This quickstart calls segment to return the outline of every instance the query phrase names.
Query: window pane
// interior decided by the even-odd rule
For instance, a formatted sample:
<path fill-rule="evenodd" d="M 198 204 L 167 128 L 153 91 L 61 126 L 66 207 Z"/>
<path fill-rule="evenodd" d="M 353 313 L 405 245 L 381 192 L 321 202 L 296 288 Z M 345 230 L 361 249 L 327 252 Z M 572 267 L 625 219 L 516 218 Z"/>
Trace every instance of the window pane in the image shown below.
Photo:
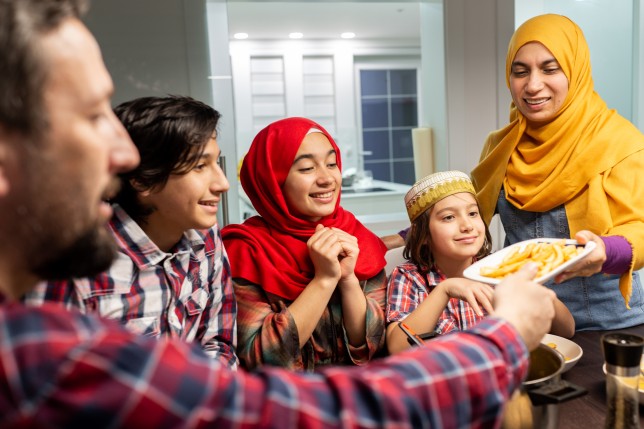
<path fill-rule="evenodd" d="M 375 179 L 413 185 L 415 178 L 411 129 L 418 126 L 417 69 L 384 69 L 382 70 L 360 70 L 361 90 L 360 99 L 362 110 L 362 131 L 363 165 L 365 170 L 372 170 Z"/>
<path fill-rule="evenodd" d="M 375 180 L 379 180 L 391 182 L 392 180 L 390 172 L 390 162 L 373 162 L 365 161 L 364 166 L 364 170 L 368 170 L 372 171 L 373 177 Z"/>
<path fill-rule="evenodd" d="M 391 90 L 391 95 L 416 95 L 417 93 L 416 70 L 390 70 Z"/>
<path fill-rule="evenodd" d="M 393 182 L 399 183 L 413 185 L 415 181 L 415 170 L 413 161 L 394 161 L 393 164 L 394 175 Z"/>
<path fill-rule="evenodd" d="M 362 128 L 385 128 L 389 126 L 388 113 L 388 104 L 386 99 L 362 99 Z"/>
<path fill-rule="evenodd" d="M 392 131 L 393 154 L 393 158 L 413 158 L 413 147 L 411 131 L 409 128 L 404 130 L 396 130 Z"/>
<path fill-rule="evenodd" d="M 409 97 L 404 97 L 392 98 L 391 102 L 392 126 L 396 127 L 405 126 L 409 126 L 413 127 L 417 126 L 417 100 L 415 96 L 413 97 L 407 96 Z"/>
<path fill-rule="evenodd" d="M 361 92 L 361 96 L 369 96 L 378 95 L 382 96 L 388 94 L 387 89 L 387 72 L 384 70 L 363 70 L 360 72 Z"/>
<path fill-rule="evenodd" d="M 386 131 L 363 131 L 363 147 L 365 152 L 371 152 L 371 155 L 364 154 L 364 160 L 387 160 L 390 158 L 389 141 L 389 132 L 385 130 Z"/>

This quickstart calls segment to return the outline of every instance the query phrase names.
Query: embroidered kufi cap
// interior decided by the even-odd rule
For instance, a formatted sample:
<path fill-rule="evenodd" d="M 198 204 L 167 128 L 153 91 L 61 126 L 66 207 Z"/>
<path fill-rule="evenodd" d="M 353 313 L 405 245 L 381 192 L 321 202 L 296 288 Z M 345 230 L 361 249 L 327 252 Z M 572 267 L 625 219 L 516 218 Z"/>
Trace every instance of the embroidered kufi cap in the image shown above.
<path fill-rule="evenodd" d="M 446 197 L 458 193 L 467 192 L 476 195 L 474 187 L 468 175 L 459 171 L 445 171 L 431 174 L 417 181 L 407 193 L 404 199 L 410 221 L 412 222 L 421 214 L 430 208 L 437 202 Z"/>

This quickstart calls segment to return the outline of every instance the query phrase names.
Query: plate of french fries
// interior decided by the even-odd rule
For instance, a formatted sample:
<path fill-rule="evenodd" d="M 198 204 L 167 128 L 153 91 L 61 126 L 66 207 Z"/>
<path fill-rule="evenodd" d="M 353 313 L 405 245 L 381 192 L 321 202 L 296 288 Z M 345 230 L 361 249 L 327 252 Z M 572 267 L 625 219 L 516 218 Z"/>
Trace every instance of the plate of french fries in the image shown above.
<path fill-rule="evenodd" d="M 464 277 L 477 281 L 490 284 L 498 284 L 507 276 L 517 271 L 525 264 L 529 262 L 535 262 L 539 267 L 535 280 L 538 283 L 544 283 L 553 278 L 588 255 L 597 245 L 593 242 L 589 242 L 585 245 L 579 244 L 576 240 L 566 239 L 538 238 L 517 243 L 499 250 L 469 266 L 463 273 Z"/>

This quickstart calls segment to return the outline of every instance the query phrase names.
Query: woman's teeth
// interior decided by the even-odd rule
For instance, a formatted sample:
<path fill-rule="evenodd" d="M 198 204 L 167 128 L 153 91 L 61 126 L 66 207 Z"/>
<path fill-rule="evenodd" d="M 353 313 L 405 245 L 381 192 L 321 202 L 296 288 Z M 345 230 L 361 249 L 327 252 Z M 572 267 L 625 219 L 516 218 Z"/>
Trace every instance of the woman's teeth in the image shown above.
<path fill-rule="evenodd" d="M 334 192 L 325 192 L 327 193 L 311 194 L 311 197 L 316 198 L 329 198 L 333 196 Z"/>
<path fill-rule="evenodd" d="M 535 105 L 540 104 L 547 101 L 549 99 L 547 98 L 542 98 L 540 99 L 525 99 L 526 103 L 531 105 Z"/>

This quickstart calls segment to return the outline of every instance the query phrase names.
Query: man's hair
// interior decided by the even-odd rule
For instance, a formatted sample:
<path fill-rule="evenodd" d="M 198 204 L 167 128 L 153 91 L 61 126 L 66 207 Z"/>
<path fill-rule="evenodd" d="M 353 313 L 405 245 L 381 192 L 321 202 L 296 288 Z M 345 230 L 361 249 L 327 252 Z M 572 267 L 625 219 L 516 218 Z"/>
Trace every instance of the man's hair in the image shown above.
<path fill-rule="evenodd" d="M 87 9 L 87 2 L 83 0 L 0 0 L 0 45 L 2 49 L 0 56 L 0 125 L 11 131 L 16 131 L 32 136 L 39 135 L 47 128 L 47 119 L 43 98 L 43 89 L 47 78 L 48 66 L 43 56 L 43 50 L 40 40 L 42 36 L 58 27 L 64 19 L 81 17 Z"/>
<path fill-rule="evenodd" d="M 406 237 L 405 244 L 403 251 L 403 257 L 417 265 L 420 272 L 426 273 L 433 267 L 435 260 L 430 248 L 432 239 L 429 227 L 429 223 L 430 217 L 433 207 L 421 214 L 413 221 Z M 492 238 L 487 224 L 485 224 L 485 238 L 483 246 L 475 256 L 478 260 L 489 255 L 492 249 Z"/>
<path fill-rule="evenodd" d="M 165 97 L 143 97 L 120 104 L 113 111 L 124 125 L 140 154 L 140 164 L 134 170 L 120 175 L 124 186 L 114 199 L 136 222 L 143 222 L 152 211 L 150 207 L 143 206 L 137 197 L 139 192 L 163 188 L 171 175 L 186 174 L 198 163 L 206 145 L 216 134 L 220 113 L 209 106 L 188 96 L 169 96 Z"/>

